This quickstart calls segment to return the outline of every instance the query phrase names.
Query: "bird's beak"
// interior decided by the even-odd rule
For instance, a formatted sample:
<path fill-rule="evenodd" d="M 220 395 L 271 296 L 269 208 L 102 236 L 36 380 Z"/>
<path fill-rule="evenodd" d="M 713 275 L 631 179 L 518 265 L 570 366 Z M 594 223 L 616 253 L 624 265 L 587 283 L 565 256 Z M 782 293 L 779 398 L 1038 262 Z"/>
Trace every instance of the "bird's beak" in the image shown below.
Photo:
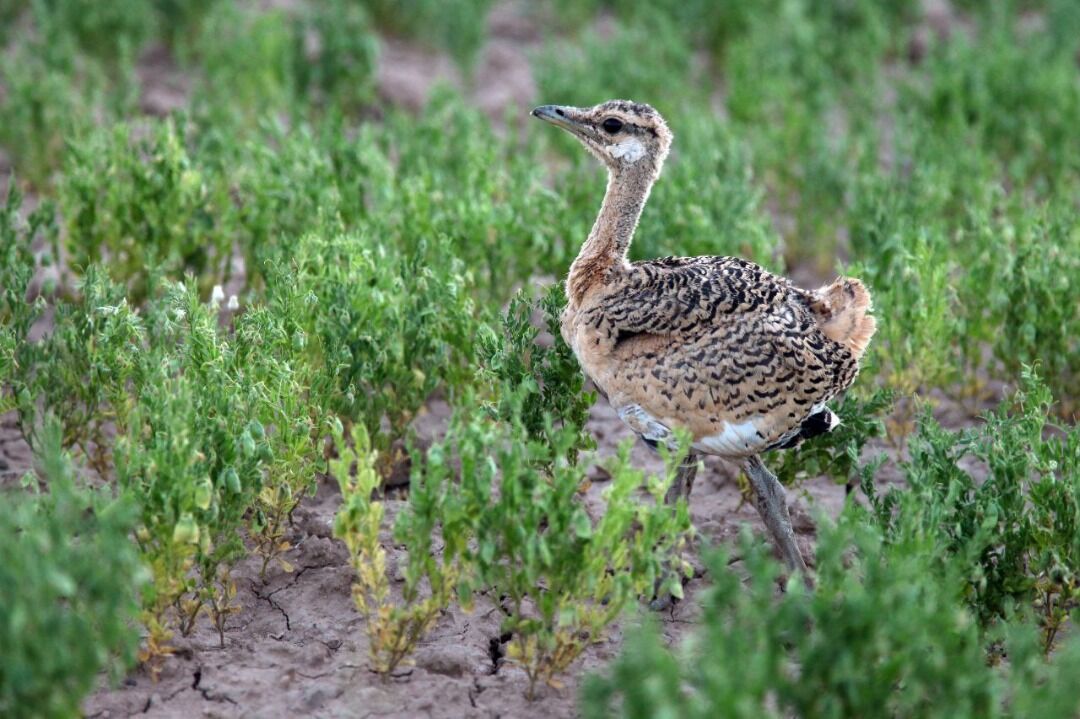
<path fill-rule="evenodd" d="M 554 105 L 544 105 L 534 109 L 531 114 L 540 119 L 562 128 L 576 135 L 580 135 L 585 126 L 574 118 L 578 115 L 578 109 L 573 107 Z"/>

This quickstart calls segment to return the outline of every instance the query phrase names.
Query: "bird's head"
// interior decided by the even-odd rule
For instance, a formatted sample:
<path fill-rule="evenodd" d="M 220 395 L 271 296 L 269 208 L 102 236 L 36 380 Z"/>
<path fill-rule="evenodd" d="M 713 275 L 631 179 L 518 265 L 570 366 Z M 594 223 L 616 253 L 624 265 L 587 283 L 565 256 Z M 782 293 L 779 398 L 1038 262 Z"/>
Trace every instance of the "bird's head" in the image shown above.
<path fill-rule="evenodd" d="M 589 108 L 549 105 L 538 107 L 532 111 L 532 115 L 568 131 L 580 141 L 614 173 L 620 173 L 637 170 L 646 170 L 651 173 L 658 173 L 667 155 L 673 137 L 661 115 L 650 105 L 621 100 L 611 100 Z"/>

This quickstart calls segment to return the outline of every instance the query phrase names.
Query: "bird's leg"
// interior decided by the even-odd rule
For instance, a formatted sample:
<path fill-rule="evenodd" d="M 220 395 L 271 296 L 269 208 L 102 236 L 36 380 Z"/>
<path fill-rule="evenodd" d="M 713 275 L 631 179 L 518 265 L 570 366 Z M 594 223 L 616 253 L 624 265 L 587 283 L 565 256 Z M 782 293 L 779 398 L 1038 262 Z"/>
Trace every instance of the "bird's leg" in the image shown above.
<path fill-rule="evenodd" d="M 699 455 L 689 454 L 678 468 L 675 478 L 665 496 L 665 504 L 670 505 L 676 504 L 679 498 L 685 498 L 688 503 L 699 464 Z M 653 598 L 650 603 L 650 608 L 657 611 L 667 610 L 673 606 L 674 600 L 668 591 L 661 591 L 661 586 L 673 571 L 669 562 L 665 562 L 665 566 L 661 576 L 655 581 Z"/>
<path fill-rule="evenodd" d="M 755 455 L 746 460 L 743 467 L 747 474 L 756 496 L 756 505 L 760 515 L 778 547 L 789 570 L 802 572 L 805 578 L 810 581 L 806 566 L 797 546 L 786 503 L 785 491 L 777 478 L 764 466 L 759 457 Z"/>
<path fill-rule="evenodd" d="M 674 505 L 681 496 L 689 502 L 690 495 L 698 468 L 699 456 L 691 453 L 684 460 L 677 470 L 676 476 L 665 496 L 665 504 Z"/>

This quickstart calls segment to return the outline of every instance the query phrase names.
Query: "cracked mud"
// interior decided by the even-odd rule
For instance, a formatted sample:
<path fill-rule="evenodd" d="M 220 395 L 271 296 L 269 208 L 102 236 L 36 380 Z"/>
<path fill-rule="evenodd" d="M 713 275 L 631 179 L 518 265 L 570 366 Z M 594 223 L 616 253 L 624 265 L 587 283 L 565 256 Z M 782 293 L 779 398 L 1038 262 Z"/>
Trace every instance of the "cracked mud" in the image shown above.
<path fill-rule="evenodd" d="M 84 703 L 85 715 L 99 719 L 140 715 L 151 717 L 446 717 L 576 717 L 576 694 L 581 677 L 606 665 L 618 653 L 623 629 L 617 625 L 608 640 L 590 647 L 565 678 L 563 688 L 541 687 L 535 703 L 524 700 L 527 679 L 522 671 L 505 658 L 507 636 L 499 626 L 500 613 L 489 598 L 480 597 L 472 614 L 452 606 L 417 650 L 414 664 L 384 682 L 368 669 L 365 626 L 351 599 L 352 572 L 344 545 L 331 538 L 332 519 L 340 500 L 335 484 L 321 480 L 316 496 L 306 499 L 295 514 L 287 559 L 296 569 L 289 574 L 274 566 L 264 583 L 259 577 L 260 559 L 248 558 L 233 570 L 242 611 L 228 618 L 223 649 L 211 621 L 203 618 L 189 637 L 174 640 L 178 652 L 167 660 L 159 682 L 137 671 L 118 687 L 103 686 Z M 742 523 L 750 524 L 766 541 L 753 506 L 742 502 L 729 467 L 710 462 L 695 489 L 691 512 L 703 540 L 714 543 L 735 537 Z M 792 493 L 800 542 L 812 543 L 813 525 L 805 512 L 837 513 L 844 500 L 844 488 L 822 478 L 808 483 L 802 496 Z M 693 628 L 699 608 L 693 596 L 707 581 L 698 570 L 686 586 L 687 599 L 657 616 L 669 640 L 675 641 Z M 601 402 L 593 411 L 591 428 L 598 438 L 600 456 L 609 456 L 628 434 L 612 411 Z M 418 423 L 420 433 L 438 434 L 449 411 L 444 403 L 434 402 Z M 608 480 L 598 469 L 586 502 L 593 517 L 604 511 L 600 495 Z M 637 447 L 633 457 L 644 469 L 659 470 L 659 462 L 645 447 Z M 394 546 L 386 544 L 391 572 L 401 556 Z M 402 507 L 403 501 L 387 501 L 389 516 Z M 697 566 L 696 549 L 689 557 Z M 635 621 L 631 613 L 621 624 Z"/>

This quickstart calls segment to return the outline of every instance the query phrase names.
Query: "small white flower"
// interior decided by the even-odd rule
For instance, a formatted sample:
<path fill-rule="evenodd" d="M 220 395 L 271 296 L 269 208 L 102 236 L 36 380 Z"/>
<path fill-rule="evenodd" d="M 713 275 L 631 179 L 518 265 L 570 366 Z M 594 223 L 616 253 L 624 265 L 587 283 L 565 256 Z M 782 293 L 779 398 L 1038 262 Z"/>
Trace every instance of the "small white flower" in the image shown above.
<path fill-rule="evenodd" d="M 234 294 L 228 298 L 227 308 L 232 311 L 238 310 L 239 306 L 239 302 L 237 296 Z"/>
<path fill-rule="evenodd" d="M 221 285 L 214 285 L 210 300 L 211 307 L 218 307 L 225 298 L 223 289 Z"/>

